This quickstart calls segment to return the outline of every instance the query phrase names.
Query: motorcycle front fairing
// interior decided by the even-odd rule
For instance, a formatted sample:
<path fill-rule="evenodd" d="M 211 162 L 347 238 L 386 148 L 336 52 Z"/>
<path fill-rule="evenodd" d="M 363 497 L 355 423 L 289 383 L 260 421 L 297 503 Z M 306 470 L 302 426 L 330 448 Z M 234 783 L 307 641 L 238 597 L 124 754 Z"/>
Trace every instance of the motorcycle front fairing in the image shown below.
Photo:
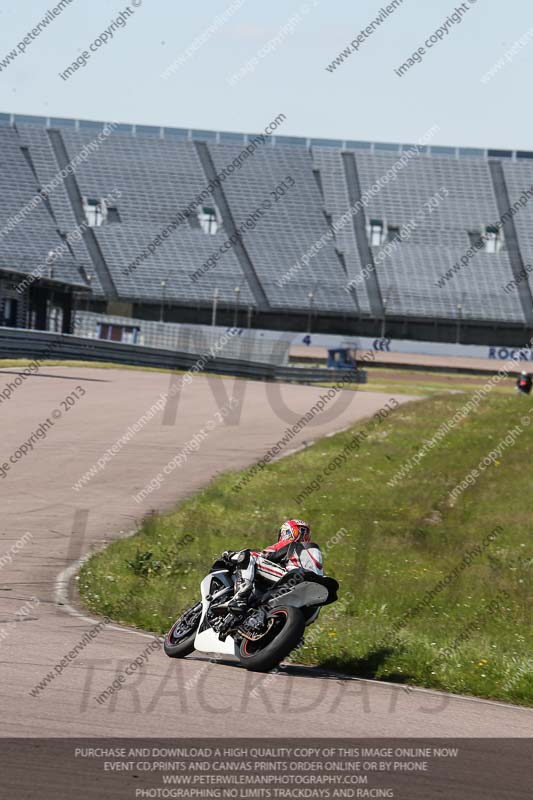
<path fill-rule="evenodd" d="M 226 593 L 229 588 L 233 592 L 234 582 L 230 571 L 226 569 L 214 569 L 201 581 L 202 613 L 194 644 L 195 649 L 201 652 L 214 653 L 236 656 L 238 655 L 238 647 L 232 636 L 228 635 L 224 641 L 220 640 L 217 632 L 213 630 L 206 619 L 207 612 L 211 604 Z M 213 577 L 223 584 L 223 587 L 211 593 L 211 589 Z"/>

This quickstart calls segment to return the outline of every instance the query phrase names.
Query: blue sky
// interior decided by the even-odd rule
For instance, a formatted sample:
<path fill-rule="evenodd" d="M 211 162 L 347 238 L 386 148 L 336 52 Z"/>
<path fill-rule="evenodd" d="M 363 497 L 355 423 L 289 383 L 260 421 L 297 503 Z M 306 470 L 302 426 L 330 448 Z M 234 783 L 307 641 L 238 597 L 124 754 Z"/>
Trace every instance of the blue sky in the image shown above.
<path fill-rule="evenodd" d="M 112 38 L 65 82 L 59 76 L 127 6 L 119 0 L 74 1 L 16 57 L 0 70 L 0 110 L 20 113 L 251 132 L 259 131 L 281 111 L 288 117 L 279 133 L 328 138 L 412 142 L 435 124 L 441 126 L 433 144 L 533 149 L 533 104 L 530 99 L 533 58 L 533 19 L 530 2 L 518 0 L 506 7 L 496 0 L 468 0 L 462 22 L 448 27 L 449 33 L 401 78 L 393 72 L 462 4 L 445 0 L 404 1 L 345 62 L 330 74 L 325 68 L 388 4 L 369 0 L 268 0 L 212 0 L 184 4 L 171 0 L 140 0 L 124 27 L 116 29 Z M 2 0 L 0 7 L 0 63 L 56 3 L 35 0 L 13 3 Z M 238 6 L 197 51 L 166 80 L 160 76 L 212 22 L 234 4 Z M 228 80 L 291 20 L 275 49 L 260 59 L 255 71 L 231 86 Z M 530 38 L 487 84 L 481 78 L 528 30 Z"/>

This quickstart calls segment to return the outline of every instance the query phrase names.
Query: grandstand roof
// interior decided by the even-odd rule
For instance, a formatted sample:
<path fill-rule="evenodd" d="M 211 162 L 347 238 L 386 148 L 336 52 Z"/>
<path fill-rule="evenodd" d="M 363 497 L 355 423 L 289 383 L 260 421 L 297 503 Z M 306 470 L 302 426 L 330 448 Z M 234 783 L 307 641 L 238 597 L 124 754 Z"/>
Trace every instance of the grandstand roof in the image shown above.
<path fill-rule="evenodd" d="M 246 143 L 253 133 L 230 132 L 127 123 L 119 123 L 115 130 L 135 136 L 151 136 L 162 139 L 198 141 L 207 141 L 217 143 Z M 294 136 L 273 135 L 269 138 L 270 146 L 285 145 L 316 146 L 358 150 L 374 153 L 383 152 L 400 153 L 412 148 L 413 144 L 365 141 L 348 139 L 313 138 Z M 0 112 L 0 124 L 15 125 L 33 125 L 50 128 L 66 128 L 78 130 L 101 130 L 112 122 L 71 118 L 51 117 Z M 434 145 L 423 145 L 420 152 L 432 156 L 459 158 L 463 157 L 509 159 L 533 159 L 533 151 Z"/>

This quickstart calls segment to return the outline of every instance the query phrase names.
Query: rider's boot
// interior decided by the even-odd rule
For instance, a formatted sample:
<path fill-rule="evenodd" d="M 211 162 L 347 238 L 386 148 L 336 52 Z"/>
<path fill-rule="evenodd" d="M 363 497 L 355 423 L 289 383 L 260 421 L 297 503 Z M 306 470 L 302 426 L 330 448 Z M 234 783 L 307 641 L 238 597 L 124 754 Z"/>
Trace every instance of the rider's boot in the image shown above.
<path fill-rule="evenodd" d="M 237 590 L 234 596 L 228 603 L 227 607 L 229 614 L 225 617 L 219 638 L 223 641 L 226 637 L 228 630 L 238 624 L 245 615 L 248 608 L 248 603 L 249 597 L 252 591 L 253 585 L 252 581 L 246 580 L 239 576 L 237 580 Z"/>

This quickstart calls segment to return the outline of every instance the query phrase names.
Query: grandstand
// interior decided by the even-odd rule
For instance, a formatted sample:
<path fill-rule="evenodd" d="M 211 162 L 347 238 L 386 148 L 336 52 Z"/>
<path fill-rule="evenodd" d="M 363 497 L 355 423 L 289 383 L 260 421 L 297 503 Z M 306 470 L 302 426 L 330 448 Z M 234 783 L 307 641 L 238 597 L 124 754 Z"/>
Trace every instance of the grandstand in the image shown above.
<path fill-rule="evenodd" d="M 0 126 L 0 142 L 2 191 L 0 195 L 0 322 L 14 327 L 27 326 L 42 328 L 53 326 L 67 331 L 72 323 L 71 309 L 73 292 L 86 291 L 86 276 L 80 268 L 53 219 L 46 202 L 38 203 L 27 215 L 23 214 L 14 219 L 36 194 L 37 180 L 28 157 L 15 128 Z M 40 279 L 36 282 L 31 274 L 36 269 Z M 55 258 L 52 253 L 61 255 Z"/>
<path fill-rule="evenodd" d="M 219 324 L 436 340 L 523 345 L 533 331 L 533 270 L 526 269 L 533 256 L 533 209 L 528 192 L 533 183 L 533 152 L 471 149 L 298 138 L 275 134 L 259 138 L 255 135 L 0 114 L 3 189 L 0 202 L 0 324 L 70 331 L 73 306 L 140 319 L 209 323 L 215 316 Z M 33 272 L 32 280 L 20 290 L 20 278 Z M 47 262 L 48 253 L 59 247 L 61 253 Z"/>

